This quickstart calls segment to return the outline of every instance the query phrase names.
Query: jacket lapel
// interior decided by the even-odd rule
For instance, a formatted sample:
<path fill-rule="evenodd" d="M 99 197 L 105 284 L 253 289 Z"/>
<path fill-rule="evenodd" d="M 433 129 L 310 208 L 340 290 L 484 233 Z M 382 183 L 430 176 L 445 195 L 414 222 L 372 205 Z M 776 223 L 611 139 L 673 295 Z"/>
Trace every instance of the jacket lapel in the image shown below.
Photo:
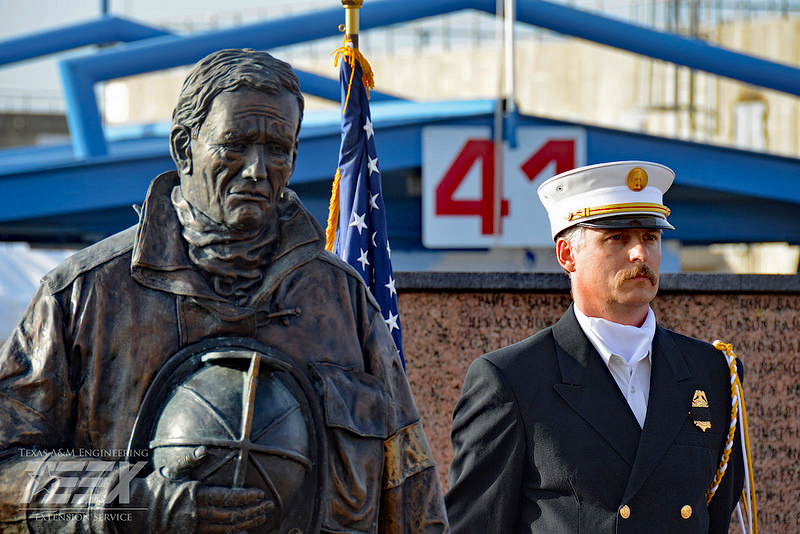
<path fill-rule="evenodd" d="M 678 433 L 685 419 L 691 399 L 691 392 L 686 384 L 690 376 L 689 370 L 670 333 L 661 327 L 657 327 L 653 343 L 651 385 L 646 418 L 634 464 L 625 494 L 625 500 L 629 500 L 641 487 L 664 455 Z"/>
<path fill-rule="evenodd" d="M 641 431 L 635 418 L 620 390 L 602 359 L 583 332 L 571 307 L 553 328 L 553 332 L 556 342 L 556 351 L 562 376 L 563 383 L 553 385 L 556 391 L 574 411 L 587 421 L 589 425 L 605 439 L 626 462 L 633 465 Z"/>

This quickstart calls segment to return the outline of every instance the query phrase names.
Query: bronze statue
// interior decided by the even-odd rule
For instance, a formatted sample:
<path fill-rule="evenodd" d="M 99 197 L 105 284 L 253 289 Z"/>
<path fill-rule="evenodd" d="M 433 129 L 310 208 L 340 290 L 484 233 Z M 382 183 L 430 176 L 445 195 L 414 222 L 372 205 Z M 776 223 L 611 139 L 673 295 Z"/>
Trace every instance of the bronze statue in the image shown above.
<path fill-rule="evenodd" d="M 295 167 L 304 100 L 292 67 L 262 51 L 225 49 L 201 60 L 187 77 L 173 115 L 170 148 L 177 170 L 159 175 L 150 186 L 137 225 L 78 252 L 46 276 L 15 331 L 0 351 L 0 531 L 5 532 L 344 532 L 443 532 L 449 529 L 431 455 L 397 351 L 375 302 L 355 271 L 324 249 L 324 232 L 287 185 Z"/>

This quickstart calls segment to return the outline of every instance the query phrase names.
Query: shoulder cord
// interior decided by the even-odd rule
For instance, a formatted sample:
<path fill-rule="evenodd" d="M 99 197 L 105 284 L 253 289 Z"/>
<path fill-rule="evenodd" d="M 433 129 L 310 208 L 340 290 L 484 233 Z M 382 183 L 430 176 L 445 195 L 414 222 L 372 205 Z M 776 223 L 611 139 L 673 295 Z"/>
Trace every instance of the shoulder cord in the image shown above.
<path fill-rule="evenodd" d="M 735 433 L 737 426 L 739 427 L 745 474 L 744 485 L 740 502 L 737 506 L 737 513 L 743 533 L 757 534 L 757 519 L 754 480 L 750 450 L 749 436 L 744 398 L 742 385 L 737 372 L 737 358 L 732 345 L 716 340 L 712 345 L 717 349 L 723 352 L 729 367 L 731 388 L 731 420 L 726 443 L 721 458 L 720 463 L 711 486 L 707 491 L 706 497 L 707 503 L 710 503 L 722 480 L 726 471 Z M 744 517 L 741 509 L 744 508 Z"/>

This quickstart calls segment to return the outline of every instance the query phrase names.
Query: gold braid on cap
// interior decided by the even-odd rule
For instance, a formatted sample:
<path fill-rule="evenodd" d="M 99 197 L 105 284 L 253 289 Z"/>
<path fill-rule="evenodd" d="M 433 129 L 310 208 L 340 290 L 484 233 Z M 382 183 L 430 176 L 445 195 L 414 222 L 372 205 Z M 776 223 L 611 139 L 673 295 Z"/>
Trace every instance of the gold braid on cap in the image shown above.
<path fill-rule="evenodd" d="M 662 215 L 665 217 L 669 216 L 671 210 L 664 205 L 653 203 L 644 203 L 637 202 L 633 203 L 625 203 L 613 204 L 595 207 L 588 207 L 569 213 L 567 220 L 570 221 L 577 219 L 600 215 L 622 214 L 636 212 L 650 212 Z"/>

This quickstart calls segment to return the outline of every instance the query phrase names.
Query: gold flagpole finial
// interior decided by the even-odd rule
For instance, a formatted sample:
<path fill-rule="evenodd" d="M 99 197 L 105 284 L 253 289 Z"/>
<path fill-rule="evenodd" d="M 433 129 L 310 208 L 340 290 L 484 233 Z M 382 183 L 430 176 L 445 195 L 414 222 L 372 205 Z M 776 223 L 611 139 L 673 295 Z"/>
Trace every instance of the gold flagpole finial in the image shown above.
<path fill-rule="evenodd" d="M 358 49 L 359 21 L 359 11 L 363 3 L 363 0 L 341 0 L 343 6 L 345 10 L 345 41 L 354 48 Z"/>

